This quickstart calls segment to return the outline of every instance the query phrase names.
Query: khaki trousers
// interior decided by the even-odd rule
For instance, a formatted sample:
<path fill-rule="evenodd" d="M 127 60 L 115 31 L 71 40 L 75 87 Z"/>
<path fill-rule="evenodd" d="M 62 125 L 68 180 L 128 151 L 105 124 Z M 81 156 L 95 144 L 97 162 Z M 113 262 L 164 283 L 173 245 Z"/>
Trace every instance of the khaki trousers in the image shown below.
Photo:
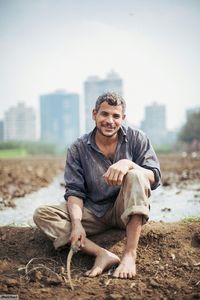
<path fill-rule="evenodd" d="M 112 208 L 108 210 L 106 214 L 102 217 L 97 217 L 88 209 L 84 207 L 82 219 L 82 224 L 88 236 L 100 233 L 112 227 L 117 227 L 125 230 L 131 216 L 135 214 L 142 215 L 143 224 L 145 224 L 149 217 L 149 209 L 150 185 L 149 181 L 140 170 L 131 170 L 125 176 L 118 196 Z M 68 243 L 70 237 L 71 229 L 70 215 L 68 211 L 66 202 L 59 205 L 38 207 L 35 212 L 33 218 L 36 224 L 53 242 L 55 249 L 56 249 Z"/>

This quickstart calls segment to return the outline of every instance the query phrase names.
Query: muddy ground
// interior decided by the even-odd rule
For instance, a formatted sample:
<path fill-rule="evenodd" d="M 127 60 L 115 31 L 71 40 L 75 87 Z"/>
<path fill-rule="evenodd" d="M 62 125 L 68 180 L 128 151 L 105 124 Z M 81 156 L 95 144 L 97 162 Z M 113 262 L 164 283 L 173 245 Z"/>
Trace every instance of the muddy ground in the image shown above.
<path fill-rule="evenodd" d="M 151 222 L 144 225 L 138 249 L 137 268 L 137 276 L 133 279 L 112 279 L 112 270 L 107 271 L 99 277 L 92 279 L 85 277 L 84 272 L 93 265 L 93 258 L 81 253 L 75 254 L 72 263 L 72 280 L 75 287 L 74 292 L 70 288 L 65 267 L 68 249 L 64 249 L 59 252 L 54 250 L 52 244 L 37 228 L 25 227 L 0 227 L 0 295 L 18 295 L 20 299 L 53 299 L 57 300 L 74 299 L 172 299 L 200 299 L 200 221 L 193 221 L 167 224 L 162 222 Z M 0 160 L 1 199 L 4 205 L 8 199 L 13 206 L 14 189 L 28 193 L 48 184 L 56 174 L 63 172 L 64 159 L 41 158 L 26 160 Z M 173 185 L 184 188 L 192 183 L 199 183 L 200 175 L 200 160 L 196 158 L 183 158 L 179 156 L 160 156 L 164 185 L 169 187 Z M 93 237 L 92 239 L 121 257 L 126 239 L 123 231 L 113 229 L 103 234 Z"/>
<path fill-rule="evenodd" d="M 55 176 L 60 173 L 64 170 L 65 159 L 63 157 L 59 158 L 51 157 L 35 157 L 37 158 L 21 159 L 1 159 L 0 162 L 0 209 L 7 207 L 15 207 L 16 203 L 14 199 L 25 196 L 25 195 L 35 191 L 50 184 Z"/>
<path fill-rule="evenodd" d="M 53 249 L 52 245 L 38 229 L 32 228 L 13 228 L 4 227 L 0 229 L 0 237 L 1 241 L 0 254 L 0 294 L 7 294 L 18 295 L 20 299 L 53 299 L 57 300 L 76 299 L 145 299 L 200 299 L 200 222 L 188 223 L 175 223 L 169 224 L 152 222 L 144 226 L 138 249 L 137 270 L 137 276 L 133 279 L 116 279 L 112 278 L 112 270 L 108 271 L 96 278 L 88 278 L 84 276 L 84 272 L 92 266 L 93 258 L 81 253 L 75 254 L 72 261 L 71 271 L 72 275 L 72 281 L 74 285 L 74 292 L 70 288 L 65 266 L 68 252 L 68 248 L 58 252 Z M 95 237 L 93 239 L 103 246 L 121 256 L 125 241 L 125 236 L 123 231 L 115 230 L 110 230 L 105 233 Z"/>
<path fill-rule="evenodd" d="M 63 174 L 65 163 L 65 157 L 35 157 L 37 158 L 21 159 L 0 159 L 0 209 L 7 207 L 14 207 L 16 204 L 16 198 L 25 196 L 27 194 L 35 191 L 51 183 L 54 177 L 58 174 Z M 163 186 L 176 186 L 183 188 L 192 183 L 198 183 L 200 179 L 200 157 L 193 158 L 189 155 L 186 157 L 176 154 L 170 155 L 160 155 L 159 158 L 161 164 L 162 176 L 162 182 Z"/>
<path fill-rule="evenodd" d="M 180 154 L 159 155 L 159 159 L 161 167 L 162 178 L 162 182 L 163 186 L 175 186 L 180 188 L 184 188 L 191 184 L 200 183 L 200 152 L 198 155 L 194 157 L 190 154 L 189 154 L 185 157 L 184 157 Z"/>

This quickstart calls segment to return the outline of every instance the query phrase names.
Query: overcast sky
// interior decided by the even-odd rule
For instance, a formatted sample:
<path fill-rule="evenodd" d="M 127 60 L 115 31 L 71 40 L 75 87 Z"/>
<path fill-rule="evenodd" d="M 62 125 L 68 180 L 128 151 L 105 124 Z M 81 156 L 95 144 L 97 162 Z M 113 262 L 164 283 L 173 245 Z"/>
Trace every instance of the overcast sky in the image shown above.
<path fill-rule="evenodd" d="M 124 81 L 124 96 L 128 108 L 127 117 L 130 122 L 139 125 L 144 116 L 144 106 L 156 102 L 167 105 L 168 128 L 173 129 L 183 124 L 185 109 L 200 106 L 200 0 L 72 0 L 0 0 L 0 119 L 9 107 L 22 101 L 38 109 L 39 95 L 60 89 L 64 89 L 69 92 L 76 92 L 80 94 L 83 102 L 83 83 L 88 76 L 95 75 L 103 77 L 113 68 Z"/>

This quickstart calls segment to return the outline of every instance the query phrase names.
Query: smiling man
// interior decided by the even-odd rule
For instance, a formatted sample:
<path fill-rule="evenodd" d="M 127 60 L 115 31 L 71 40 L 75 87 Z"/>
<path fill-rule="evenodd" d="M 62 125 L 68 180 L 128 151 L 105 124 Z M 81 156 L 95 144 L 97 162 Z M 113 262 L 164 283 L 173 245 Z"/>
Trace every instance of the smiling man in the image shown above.
<path fill-rule="evenodd" d="M 126 104 L 122 97 L 114 93 L 105 93 L 98 98 L 93 113 L 93 117 L 96 126 L 93 131 L 78 139 L 68 150 L 65 171 L 65 185 L 66 189 L 65 196 L 67 203 L 57 206 L 46 206 L 37 209 L 34 215 L 35 222 L 53 242 L 56 249 L 68 243 L 76 244 L 79 240 L 81 250 L 96 257 L 94 265 L 91 270 L 87 271 L 86 276 L 95 277 L 113 265 L 118 265 L 113 274 L 116 278 L 132 278 L 136 273 L 136 253 L 142 225 L 146 223 L 149 217 L 149 198 L 151 191 L 160 185 L 160 169 L 158 160 L 149 140 L 144 133 L 136 129 L 126 128 L 122 125 L 125 115 Z M 87 237 L 102 232 L 112 227 L 126 230 L 127 239 L 124 251 L 121 259 L 113 253 L 97 245 Z"/>

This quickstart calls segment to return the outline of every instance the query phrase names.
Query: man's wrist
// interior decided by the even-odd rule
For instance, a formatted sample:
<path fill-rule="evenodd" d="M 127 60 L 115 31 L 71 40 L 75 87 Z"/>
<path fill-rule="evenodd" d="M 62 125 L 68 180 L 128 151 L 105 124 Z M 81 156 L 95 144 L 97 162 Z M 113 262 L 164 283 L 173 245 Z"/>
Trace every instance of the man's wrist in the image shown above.
<path fill-rule="evenodd" d="M 73 219 L 71 223 L 72 225 L 72 227 L 77 227 L 75 226 L 81 225 L 81 219 L 80 219 L 76 218 L 78 219 Z"/>

